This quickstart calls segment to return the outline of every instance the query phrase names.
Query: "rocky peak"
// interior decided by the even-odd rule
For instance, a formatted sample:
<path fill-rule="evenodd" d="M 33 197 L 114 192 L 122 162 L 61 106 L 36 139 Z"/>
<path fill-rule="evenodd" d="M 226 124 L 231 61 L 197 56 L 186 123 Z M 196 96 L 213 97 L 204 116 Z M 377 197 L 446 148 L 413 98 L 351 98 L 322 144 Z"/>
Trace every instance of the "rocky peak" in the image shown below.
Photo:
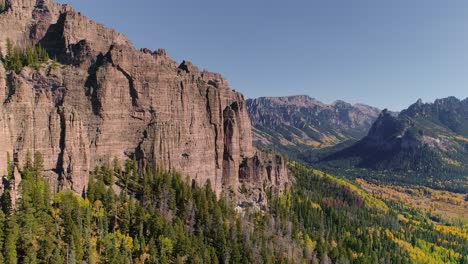
<path fill-rule="evenodd" d="M 434 102 L 435 105 L 457 105 L 461 103 L 461 100 L 453 96 L 451 96 L 449 97 L 440 99 L 436 99 Z"/>
<path fill-rule="evenodd" d="M 322 162 L 336 162 L 353 166 L 378 169 L 384 174 L 390 173 L 392 177 L 395 175 L 413 177 L 418 174 L 418 184 L 420 184 L 423 178 L 430 175 L 428 183 L 432 184 L 433 178 L 449 179 L 446 176 L 457 178 L 462 182 L 464 176 L 468 170 L 467 155 L 468 146 L 465 140 L 468 134 L 468 113 L 463 102 L 453 97 L 437 100 L 433 103 L 424 103 L 420 100 L 396 116 L 386 110 L 382 111 L 370 130 L 367 136 L 354 144 L 338 151 L 324 158 Z"/>
<path fill-rule="evenodd" d="M 439 124 L 449 129 L 453 132 L 463 135 L 468 135 L 468 125 L 465 124 L 468 120 L 468 103 L 467 105 L 466 100 L 462 101 L 455 97 L 447 97 L 449 98 L 438 99 L 431 103 L 423 103 L 419 101 L 400 113 L 400 116 L 404 116 L 412 118 L 421 118 L 428 119 Z"/>
<path fill-rule="evenodd" d="M 404 122 L 391 114 L 387 109 L 384 109 L 379 116 L 372 126 L 368 134 L 368 137 L 378 141 L 382 141 L 391 138 L 401 137 L 405 132 L 408 125 Z"/>
<path fill-rule="evenodd" d="M 438 113 L 454 111 L 454 112 L 461 111 L 463 112 L 467 110 L 465 108 L 463 105 L 463 101 L 462 101 L 455 97 L 446 97 L 448 98 L 437 99 L 432 103 L 425 103 L 420 99 L 405 110 L 401 111 L 403 115 L 414 116 L 423 115 L 421 116 L 428 115 L 437 115 Z"/>
<path fill-rule="evenodd" d="M 337 100 L 333 102 L 332 101 L 331 106 L 345 108 L 350 107 L 353 105 L 351 104 L 341 100 Z"/>

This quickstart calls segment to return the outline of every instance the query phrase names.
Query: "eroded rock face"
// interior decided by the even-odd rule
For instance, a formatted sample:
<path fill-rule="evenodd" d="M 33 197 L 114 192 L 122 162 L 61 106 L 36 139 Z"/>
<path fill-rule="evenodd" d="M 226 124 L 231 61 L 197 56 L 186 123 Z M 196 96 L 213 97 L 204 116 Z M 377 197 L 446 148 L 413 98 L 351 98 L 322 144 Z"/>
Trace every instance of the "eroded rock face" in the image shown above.
<path fill-rule="evenodd" d="M 297 95 L 299 96 L 275 97 L 263 97 L 247 100 L 247 108 L 254 127 L 254 140 L 260 147 L 275 148 L 279 146 L 285 149 L 301 149 L 320 148 L 332 146 L 346 141 L 359 139 L 365 136 L 372 125 L 379 115 L 380 110 L 370 106 L 359 104 L 352 105 L 342 101 L 336 101 L 331 104 L 325 104 L 315 99 L 305 95 Z"/>
<path fill-rule="evenodd" d="M 266 196 L 266 192 L 278 189 L 283 190 L 290 185 L 286 163 L 283 156 L 272 153 L 258 153 L 257 155 L 248 158 L 244 158 L 241 162 L 239 170 L 239 181 L 240 185 L 237 199 L 241 205 L 248 206 L 254 205 L 262 207 L 266 206 L 267 202 Z"/>
<path fill-rule="evenodd" d="M 251 125 L 248 116 L 243 95 L 230 89 L 227 82 L 218 74 L 200 70 L 189 62 L 177 63 L 170 58 L 164 50 L 151 51 L 146 49 L 139 51 L 122 35 L 89 20 L 66 5 L 61 5 L 48 1 L 12 1 L 8 2 L 8 10 L 0 15 L 0 48 L 4 54 L 7 38 L 15 45 L 23 48 L 31 44 L 40 44 L 61 63 L 58 67 L 51 62 L 37 70 L 26 67 L 18 74 L 7 71 L 0 65 L 0 175 L 6 175 L 6 152 L 12 154 L 14 166 L 21 169 L 24 164 L 26 153 L 40 151 L 44 157 L 45 174 L 53 185 L 59 188 L 70 188 L 80 193 L 86 188 L 89 171 L 97 165 L 108 162 L 115 158 L 122 162 L 135 156 L 142 167 L 147 165 L 168 170 L 177 170 L 202 184 L 209 180 L 218 195 L 224 190 L 238 190 L 242 182 L 249 181 L 263 192 L 266 186 L 286 186 L 288 181 L 285 162 L 258 155 L 252 145 Z M 268 179 L 269 185 L 254 181 Z"/>

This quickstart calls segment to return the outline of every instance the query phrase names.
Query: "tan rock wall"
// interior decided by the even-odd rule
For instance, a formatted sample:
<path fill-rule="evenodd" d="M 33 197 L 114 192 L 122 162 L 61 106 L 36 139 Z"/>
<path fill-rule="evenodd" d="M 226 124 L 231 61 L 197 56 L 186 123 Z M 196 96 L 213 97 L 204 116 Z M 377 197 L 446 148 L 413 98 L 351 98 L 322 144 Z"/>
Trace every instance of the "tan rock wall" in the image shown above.
<path fill-rule="evenodd" d="M 137 51 L 124 36 L 89 20 L 69 7 L 45 1 L 25 1 L 12 6 L 6 13 L 0 14 L 0 27 L 13 27 L 0 35 L 0 44 L 4 45 L 7 39 L 24 48 L 28 42 L 42 45 L 52 57 L 57 57 L 62 65 L 55 68 L 51 62 L 37 70 L 25 67 L 19 75 L 0 69 L 0 175 L 5 175 L 6 152 L 11 152 L 16 167 L 21 169 L 27 152 L 40 151 L 44 157 L 45 174 L 54 186 L 71 189 L 81 193 L 86 186 L 89 172 L 97 165 L 108 162 L 115 158 L 122 162 L 135 156 L 142 166 L 147 165 L 168 170 L 178 170 L 203 185 L 208 179 L 218 194 L 227 188 L 235 190 L 239 189 L 241 164 L 248 170 L 249 179 L 262 180 L 267 178 L 263 159 L 259 164 L 243 162 L 256 154 L 252 146 L 251 127 L 242 95 L 230 89 L 227 82 L 219 74 L 201 71 L 189 62 L 175 63 L 162 49 L 155 52 L 147 50 Z M 283 182 L 287 174 L 284 163 L 280 163 Z M 246 166 L 261 166 L 249 170 Z M 261 176 L 251 175 L 258 170 Z"/>

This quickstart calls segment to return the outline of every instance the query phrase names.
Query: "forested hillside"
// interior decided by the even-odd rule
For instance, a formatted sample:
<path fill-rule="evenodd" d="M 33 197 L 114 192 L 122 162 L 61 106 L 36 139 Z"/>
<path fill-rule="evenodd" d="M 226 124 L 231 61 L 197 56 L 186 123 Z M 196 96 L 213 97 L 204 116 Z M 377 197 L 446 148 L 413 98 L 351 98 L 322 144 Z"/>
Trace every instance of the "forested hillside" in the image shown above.
<path fill-rule="evenodd" d="M 460 100 L 454 97 L 449 97 L 430 103 L 424 103 L 420 100 L 401 112 L 397 117 L 387 111 L 383 111 L 370 130 L 367 136 L 355 144 L 326 156 L 318 162 L 334 171 L 343 175 L 367 175 L 371 178 L 405 184 L 413 184 L 429 186 L 433 188 L 446 189 L 464 193 L 468 193 L 468 99 Z"/>
<path fill-rule="evenodd" d="M 42 156 L 37 152 L 33 159 L 29 158 L 21 174 L 20 192 L 22 196 L 16 203 L 15 207 L 11 207 L 8 188 L 13 186 L 11 168 L 5 180 L 11 183 L 3 193 L 0 217 L 0 233 L 1 263 L 243 263 L 368 263 L 466 263 L 468 251 L 468 236 L 466 227 L 436 224 L 418 212 L 395 203 L 388 203 L 368 193 L 351 183 L 297 164 L 290 165 L 298 183 L 284 193 L 268 193 L 270 204 L 266 211 L 236 208 L 223 198 L 218 200 L 208 181 L 207 186 L 199 187 L 178 175 L 147 169 L 145 173 L 139 175 L 135 161 L 128 161 L 122 169 L 117 163 L 96 168 L 91 175 L 87 191 L 80 195 L 70 191 L 53 192 L 42 176 Z"/>
<path fill-rule="evenodd" d="M 286 154 L 292 159 L 304 162 L 336 175 L 350 179 L 363 178 L 384 184 L 389 183 L 404 185 L 429 187 L 433 189 L 453 191 L 466 194 L 468 189 L 468 99 L 462 100 L 452 97 L 435 100 L 431 103 L 424 103 L 420 100 L 397 114 L 387 110 L 382 111 L 375 121 L 372 117 L 373 108 L 358 105 L 354 106 L 344 104 L 326 105 L 306 96 L 291 96 L 293 97 L 263 98 L 246 101 L 254 128 L 256 143 L 260 148 L 276 150 Z M 326 141 L 331 138 L 335 140 Z"/>

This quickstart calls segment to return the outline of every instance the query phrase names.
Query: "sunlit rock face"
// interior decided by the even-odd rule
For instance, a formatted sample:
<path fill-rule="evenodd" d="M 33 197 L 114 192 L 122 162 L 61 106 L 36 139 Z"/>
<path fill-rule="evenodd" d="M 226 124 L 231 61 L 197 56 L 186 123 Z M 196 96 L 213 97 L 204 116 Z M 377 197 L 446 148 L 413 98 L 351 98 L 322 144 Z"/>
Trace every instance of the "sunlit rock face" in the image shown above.
<path fill-rule="evenodd" d="M 288 181 L 284 160 L 273 155 L 257 154 L 252 145 L 251 124 L 247 113 L 243 95 L 230 89 L 227 82 L 218 74 L 200 70 L 189 62 L 176 63 L 163 50 L 151 51 L 147 49 L 137 50 L 127 38 L 115 31 L 93 22 L 67 5 L 62 5 L 49 1 L 11 1 L 7 2 L 7 10 L 0 14 L 0 46 L 2 53 L 6 53 L 7 39 L 14 45 L 23 49 L 29 45 L 40 45 L 45 48 L 51 58 L 56 58 L 59 64 L 50 62 L 41 66 L 38 70 L 26 67 L 18 74 L 6 70 L 0 63 L 0 175 L 6 175 L 6 155 L 10 152 L 15 168 L 22 169 L 27 153 L 41 152 L 44 157 L 44 173 L 55 188 L 70 188 L 80 193 L 86 188 L 89 172 L 97 165 L 108 163 L 117 158 L 121 163 L 134 157 L 138 160 L 141 167 L 149 165 L 155 168 L 178 171 L 202 185 L 209 180 L 218 195 L 225 190 L 237 193 L 243 180 L 263 192 L 267 186 L 284 188 Z"/>

